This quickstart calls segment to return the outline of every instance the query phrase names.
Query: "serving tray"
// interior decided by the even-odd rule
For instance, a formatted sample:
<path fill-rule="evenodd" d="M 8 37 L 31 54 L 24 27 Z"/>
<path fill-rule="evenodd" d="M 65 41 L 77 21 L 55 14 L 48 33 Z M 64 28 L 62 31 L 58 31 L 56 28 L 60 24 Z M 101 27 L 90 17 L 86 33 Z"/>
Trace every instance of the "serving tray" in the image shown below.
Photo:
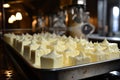
<path fill-rule="evenodd" d="M 29 71 L 30 73 L 27 72 L 27 74 L 35 74 L 31 76 L 34 77 L 38 79 L 39 80 L 77 80 L 86 78 L 95 76 L 103 74 L 116 70 L 120 69 L 120 59 L 107 60 L 105 61 L 97 62 L 86 64 L 79 65 L 66 67 L 58 68 L 45 69 L 37 68 L 33 66 L 22 56 L 13 48 L 8 44 L 4 41 L 3 41 L 7 50 L 9 51 L 9 56 L 10 54 L 15 61 L 16 59 L 17 65 L 18 63 L 20 67 L 25 71 Z"/>

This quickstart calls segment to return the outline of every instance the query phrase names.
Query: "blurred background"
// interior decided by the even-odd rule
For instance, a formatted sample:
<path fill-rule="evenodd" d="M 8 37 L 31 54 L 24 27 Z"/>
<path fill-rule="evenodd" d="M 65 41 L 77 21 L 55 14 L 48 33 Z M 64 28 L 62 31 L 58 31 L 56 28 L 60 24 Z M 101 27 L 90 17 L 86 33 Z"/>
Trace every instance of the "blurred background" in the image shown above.
<path fill-rule="evenodd" d="M 54 21 L 58 18 L 63 20 L 63 24 L 67 27 L 69 27 L 71 22 L 69 11 L 70 10 L 74 9 L 74 7 L 82 7 L 84 11 L 85 12 L 89 12 L 90 14 L 89 13 L 90 18 L 89 21 L 93 26 L 94 24 L 95 29 L 94 33 L 96 33 L 101 36 L 118 36 L 119 38 L 119 30 L 120 32 L 119 24 L 120 26 L 119 19 L 120 15 L 119 11 L 120 5 L 119 6 L 120 2 L 119 0 L 80 0 L 0 0 L 0 32 L 9 32 L 13 31 L 16 33 L 31 32 L 35 32 L 48 31 L 48 27 L 53 27 L 54 25 Z M 86 1 L 83 3 L 81 3 L 81 1 Z M 50 32 L 53 29 L 49 29 Z M 70 14 L 75 14 L 75 12 L 73 13 Z M 61 11 L 62 13 L 62 14 L 60 13 Z M 60 16 L 61 14 L 62 16 L 62 17 Z M 79 5 L 81 6 L 78 6 Z"/>
<path fill-rule="evenodd" d="M 68 15 L 68 10 L 74 7 L 77 7 L 76 4 L 80 4 L 76 1 L 78 0 L 1 0 L 0 3 L 0 31 L 3 32 L 8 32 L 13 31 L 17 33 L 21 32 L 25 32 L 29 31 L 36 32 L 39 27 L 40 26 L 45 27 L 49 27 L 53 26 L 53 18 L 62 11 L 65 16 L 64 22 L 65 22 L 66 27 L 69 27 L 69 20 L 71 19 L 68 19 L 69 13 Z M 98 5 L 97 5 L 99 1 L 95 0 L 88 0 L 82 4 L 86 7 L 85 10 L 90 12 L 90 22 L 96 27 L 96 31 L 94 32 L 97 32 L 98 24 L 98 13 L 97 9 Z"/>

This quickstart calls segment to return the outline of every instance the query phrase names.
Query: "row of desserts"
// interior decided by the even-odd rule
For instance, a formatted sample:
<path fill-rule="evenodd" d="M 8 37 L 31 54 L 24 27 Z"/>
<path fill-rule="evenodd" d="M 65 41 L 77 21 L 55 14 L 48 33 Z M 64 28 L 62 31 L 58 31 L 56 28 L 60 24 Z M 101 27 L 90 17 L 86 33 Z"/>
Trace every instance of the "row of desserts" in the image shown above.
<path fill-rule="evenodd" d="M 71 66 L 76 65 L 88 63 L 100 61 L 102 61 L 119 58 L 120 56 L 120 52 L 117 43 L 110 43 L 105 39 L 103 42 L 99 43 L 98 42 L 94 43 L 88 41 L 84 39 L 73 38 L 69 36 L 70 37 L 56 35 L 57 34 L 44 33 L 32 34 L 34 35 L 27 34 L 17 35 L 13 33 L 6 33 L 4 36 L 4 40 L 8 43 L 14 48 L 27 60 L 36 67 L 41 68 L 59 68 L 67 66 Z"/>

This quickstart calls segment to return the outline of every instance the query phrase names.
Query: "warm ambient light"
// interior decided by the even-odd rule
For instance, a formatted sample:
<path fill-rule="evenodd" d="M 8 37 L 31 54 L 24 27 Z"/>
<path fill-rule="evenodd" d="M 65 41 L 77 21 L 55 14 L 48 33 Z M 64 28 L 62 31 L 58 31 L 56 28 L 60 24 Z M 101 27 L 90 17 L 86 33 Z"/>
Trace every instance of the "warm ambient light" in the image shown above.
<path fill-rule="evenodd" d="M 12 23 L 17 20 L 16 19 L 15 15 L 11 15 L 9 19 L 8 18 L 8 23 Z"/>
<path fill-rule="evenodd" d="M 22 20 L 22 14 L 19 12 L 17 12 L 16 15 L 11 15 L 9 19 L 8 18 L 8 23 L 12 23 L 17 20 Z"/>
<path fill-rule="evenodd" d="M 33 32 L 34 32 L 36 28 L 37 20 L 35 18 L 32 23 L 32 28 Z"/>
<path fill-rule="evenodd" d="M 8 3 L 4 4 L 3 5 L 4 8 L 9 8 L 10 6 L 10 4 L 6 4 Z"/>
<path fill-rule="evenodd" d="M 2 16 L 2 12 L 0 12 L 0 16 Z"/>
<path fill-rule="evenodd" d="M 22 20 L 22 14 L 19 12 L 17 12 L 16 15 L 16 20 Z"/>
<path fill-rule="evenodd" d="M 84 0 L 78 0 L 77 3 L 78 4 L 84 4 Z"/>
<path fill-rule="evenodd" d="M 7 78 L 5 79 L 10 80 L 13 75 L 13 70 L 5 70 L 5 72 L 4 73 Z"/>

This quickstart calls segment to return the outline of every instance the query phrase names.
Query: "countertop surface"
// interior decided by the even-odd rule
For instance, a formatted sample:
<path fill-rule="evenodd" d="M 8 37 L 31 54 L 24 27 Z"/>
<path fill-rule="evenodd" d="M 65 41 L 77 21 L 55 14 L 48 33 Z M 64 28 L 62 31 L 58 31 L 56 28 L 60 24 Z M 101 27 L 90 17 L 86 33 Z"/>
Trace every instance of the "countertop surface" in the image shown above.
<path fill-rule="evenodd" d="M 25 75 L 23 71 L 15 66 L 14 63 L 7 54 L 6 49 L 5 51 L 5 47 L 2 41 L 1 40 L 0 38 L 0 80 L 31 80 L 27 78 L 29 77 L 25 76 Z"/>
<path fill-rule="evenodd" d="M 86 36 L 91 39 L 94 39 L 99 40 L 97 39 L 101 40 L 108 39 L 106 40 L 113 41 L 119 41 L 120 43 L 120 37 L 112 37 L 100 36 L 97 34 L 94 34 Z"/>

